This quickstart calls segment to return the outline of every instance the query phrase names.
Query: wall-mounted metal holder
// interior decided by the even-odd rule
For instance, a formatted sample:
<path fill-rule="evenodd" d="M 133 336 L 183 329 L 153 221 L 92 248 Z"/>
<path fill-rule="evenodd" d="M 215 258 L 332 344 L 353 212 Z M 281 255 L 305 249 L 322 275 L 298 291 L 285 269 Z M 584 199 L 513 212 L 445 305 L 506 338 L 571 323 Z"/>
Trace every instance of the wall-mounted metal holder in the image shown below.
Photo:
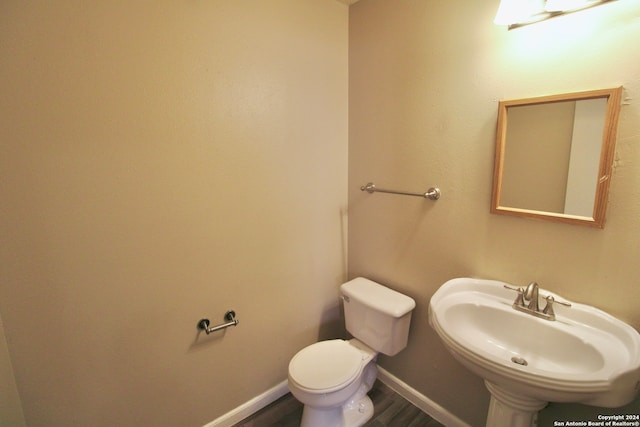
<path fill-rule="evenodd" d="M 422 197 L 427 198 L 431 200 L 437 200 L 440 198 L 441 192 L 439 188 L 435 187 L 430 188 L 424 193 L 418 193 L 399 191 L 393 190 L 389 190 L 378 188 L 374 183 L 370 182 L 365 185 L 360 187 L 361 191 L 366 191 L 369 193 L 379 192 L 386 193 L 404 195 Z"/>
<path fill-rule="evenodd" d="M 207 335 L 216 331 L 221 330 L 227 328 L 231 326 L 236 326 L 240 323 L 235 317 L 236 313 L 232 310 L 227 311 L 224 317 L 228 322 L 226 323 L 211 327 L 209 327 L 210 323 L 210 319 L 201 319 L 198 323 L 198 328 L 205 331 Z"/>

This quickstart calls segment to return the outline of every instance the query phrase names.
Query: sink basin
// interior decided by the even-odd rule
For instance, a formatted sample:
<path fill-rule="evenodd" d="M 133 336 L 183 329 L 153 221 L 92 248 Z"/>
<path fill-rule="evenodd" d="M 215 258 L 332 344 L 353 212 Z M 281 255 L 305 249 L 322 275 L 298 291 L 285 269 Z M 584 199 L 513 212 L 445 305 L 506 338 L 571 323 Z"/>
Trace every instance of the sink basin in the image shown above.
<path fill-rule="evenodd" d="M 640 390 L 640 334 L 629 325 L 594 307 L 571 302 L 571 307 L 554 304 L 556 320 L 550 321 L 516 310 L 512 306 L 517 292 L 503 287 L 512 285 L 497 281 L 466 278 L 458 278 L 447 282 L 439 288 L 430 301 L 429 322 L 453 356 L 467 368 L 484 379 L 492 396 L 488 416 L 487 426 L 521 427 L 535 425 L 538 411 L 549 402 L 574 402 L 603 407 L 620 407 L 632 401 Z M 567 300 L 541 288 L 539 302 L 541 309 L 546 303 L 544 297 L 551 294 L 557 302 Z"/>

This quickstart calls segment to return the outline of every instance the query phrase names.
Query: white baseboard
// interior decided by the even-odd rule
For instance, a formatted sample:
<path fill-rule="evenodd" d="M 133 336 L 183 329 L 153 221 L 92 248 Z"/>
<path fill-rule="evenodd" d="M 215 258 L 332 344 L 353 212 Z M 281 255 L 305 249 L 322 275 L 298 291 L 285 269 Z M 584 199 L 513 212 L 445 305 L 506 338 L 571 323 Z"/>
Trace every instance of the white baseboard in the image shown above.
<path fill-rule="evenodd" d="M 454 415 L 438 404 L 416 390 L 407 384 L 384 369 L 378 366 L 378 379 L 396 392 L 401 396 L 442 424 L 448 427 L 470 427 L 469 425 Z"/>
<path fill-rule="evenodd" d="M 401 396 L 429 415 L 435 420 L 448 427 L 470 427 L 469 425 L 439 405 L 384 369 L 378 366 L 378 379 L 396 392 Z M 202 427 L 230 427 L 246 418 L 275 401 L 289 392 L 287 379 L 256 397 Z"/>
<path fill-rule="evenodd" d="M 289 392 L 287 379 L 263 393 L 238 407 L 218 418 L 202 427 L 230 427 L 246 418 L 275 401 Z"/>

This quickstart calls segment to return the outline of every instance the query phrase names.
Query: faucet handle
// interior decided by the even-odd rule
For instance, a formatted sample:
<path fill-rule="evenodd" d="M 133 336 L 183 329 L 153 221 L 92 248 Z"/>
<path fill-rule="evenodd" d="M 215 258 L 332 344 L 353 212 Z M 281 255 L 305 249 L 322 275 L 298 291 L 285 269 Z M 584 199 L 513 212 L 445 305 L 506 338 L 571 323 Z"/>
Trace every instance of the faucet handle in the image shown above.
<path fill-rule="evenodd" d="M 525 303 L 524 302 L 524 290 L 522 287 L 518 287 L 518 288 L 507 285 L 502 285 L 507 289 L 512 290 L 517 292 L 518 294 L 513 304 L 515 306 L 520 306 L 524 307 Z"/>
<path fill-rule="evenodd" d="M 555 298 L 551 295 L 549 295 L 544 298 L 547 300 L 547 303 L 552 302 L 550 303 L 560 304 L 569 307 L 571 307 L 571 303 L 559 300 L 555 300 Z"/>
<path fill-rule="evenodd" d="M 550 317 L 550 318 L 555 319 L 555 313 L 553 309 L 553 304 L 555 303 L 563 305 L 571 308 L 571 304 L 563 301 L 556 301 L 554 297 L 551 295 L 549 295 L 545 297 L 547 303 L 545 307 L 542 312 Z"/>

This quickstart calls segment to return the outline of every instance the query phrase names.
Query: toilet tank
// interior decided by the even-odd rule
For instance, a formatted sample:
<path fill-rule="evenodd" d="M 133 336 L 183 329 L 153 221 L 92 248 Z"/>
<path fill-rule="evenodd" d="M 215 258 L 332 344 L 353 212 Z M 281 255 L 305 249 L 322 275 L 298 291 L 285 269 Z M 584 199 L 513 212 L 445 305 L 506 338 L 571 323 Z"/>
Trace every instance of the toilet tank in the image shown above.
<path fill-rule="evenodd" d="M 343 284 L 341 290 L 344 305 L 346 329 L 356 338 L 375 350 L 392 357 L 406 347 L 412 311 L 415 306 L 415 302 L 412 298 L 365 278 L 360 277 Z"/>

